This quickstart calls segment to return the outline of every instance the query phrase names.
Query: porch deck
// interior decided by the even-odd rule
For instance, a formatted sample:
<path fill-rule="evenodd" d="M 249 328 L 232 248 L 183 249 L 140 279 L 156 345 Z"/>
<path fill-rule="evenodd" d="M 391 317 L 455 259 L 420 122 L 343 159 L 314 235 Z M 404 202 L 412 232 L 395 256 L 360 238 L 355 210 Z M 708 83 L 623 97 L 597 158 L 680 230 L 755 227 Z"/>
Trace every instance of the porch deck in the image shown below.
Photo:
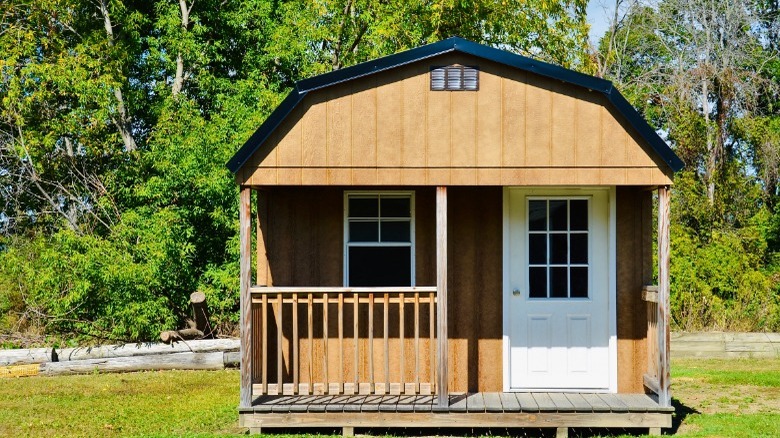
<path fill-rule="evenodd" d="M 318 395 L 280 396 L 264 395 L 256 398 L 252 406 L 240 409 L 241 425 L 257 431 L 262 427 L 344 427 L 346 433 L 356 427 L 493 427 L 517 427 L 556 428 L 560 431 L 570 427 L 590 427 L 649 428 L 651 432 L 660 432 L 660 428 L 671 427 L 671 418 L 674 408 L 660 406 L 655 396 L 642 394 L 550 393 L 543 392 L 517 393 L 480 392 L 464 394 L 450 394 L 448 407 L 438 407 L 435 395 Z"/>

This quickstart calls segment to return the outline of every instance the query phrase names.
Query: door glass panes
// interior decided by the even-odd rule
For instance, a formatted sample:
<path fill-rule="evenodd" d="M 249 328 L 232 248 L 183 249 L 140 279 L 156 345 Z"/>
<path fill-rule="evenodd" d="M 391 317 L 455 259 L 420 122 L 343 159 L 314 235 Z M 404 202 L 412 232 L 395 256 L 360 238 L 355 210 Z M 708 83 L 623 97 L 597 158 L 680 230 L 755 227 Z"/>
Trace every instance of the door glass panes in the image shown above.
<path fill-rule="evenodd" d="M 589 298 L 589 230 L 588 215 L 589 201 L 585 199 L 529 199 L 528 204 L 528 285 L 530 298 Z"/>
<path fill-rule="evenodd" d="M 412 197 L 408 194 L 389 194 L 360 194 L 348 195 L 346 216 L 347 224 L 346 231 L 348 286 L 412 286 L 412 256 L 413 251 L 412 232 Z"/>

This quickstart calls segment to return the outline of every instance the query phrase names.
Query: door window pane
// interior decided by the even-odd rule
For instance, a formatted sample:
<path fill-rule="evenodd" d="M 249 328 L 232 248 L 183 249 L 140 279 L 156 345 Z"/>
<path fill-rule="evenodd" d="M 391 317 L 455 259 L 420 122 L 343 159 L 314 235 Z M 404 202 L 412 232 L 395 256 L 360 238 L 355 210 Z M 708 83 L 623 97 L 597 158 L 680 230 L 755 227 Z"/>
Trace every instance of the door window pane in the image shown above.
<path fill-rule="evenodd" d="M 547 264 L 547 234 L 529 234 L 529 264 Z"/>
<path fill-rule="evenodd" d="M 550 230 L 559 231 L 564 231 L 568 229 L 567 200 L 550 200 L 549 202 Z"/>
<path fill-rule="evenodd" d="M 570 264 L 588 264 L 588 235 L 583 233 L 569 234 L 570 244 L 569 248 L 570 254 Z"/>
<path fill-rule="evenodd" d="M 550 248 L 550 264 L 567 264 L 568 260 L 568 238 L 567 234 L 549 234 Z"/>
<path fill-rule="evenodd" d="M 572 267 L 570 270 L 570 285 L 571 283 L 570 296 L 573 298 L 588 298 L 588 268 L 584 267 Z"/>
<path fill-rule="evenodd" d="M 552 267 L 550 270 L 550 297 L 557 298 L 568 298 L 568 268 L 564 267 Z"/>
<path fill-rule="evenodd" d="M 547 230 L 547 201 L 530 200 L 529 203 L 529 230 L 534 231 L 543 231 Z"/>
<path fill-rule="evenodd" d="M 575 231 L 588 231 L 588 215 L 587 200 L 570 200 L 570 230 Z"/>
<path fill-rule="evenodd" d="M 531 267 L 529 270 L 529 298 L 547 298 L 547 268 L 543 267 Z"/>

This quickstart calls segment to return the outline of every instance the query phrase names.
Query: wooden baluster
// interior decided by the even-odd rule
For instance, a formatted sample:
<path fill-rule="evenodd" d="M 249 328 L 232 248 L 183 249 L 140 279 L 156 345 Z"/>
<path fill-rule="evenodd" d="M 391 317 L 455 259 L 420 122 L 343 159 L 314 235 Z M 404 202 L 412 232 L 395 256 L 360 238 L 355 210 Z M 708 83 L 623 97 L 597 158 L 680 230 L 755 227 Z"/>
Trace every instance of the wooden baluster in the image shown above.
<path fill-rule="evenodd" d="M 277 296 L 277 301 L 278 305 L 276 314 L 277 314 L 276 322 L 277 326 L 277 388 L 278 394 L 283 394 L 283 314 L 283 296 L 280 292 Z"/>
<path fill-rule="evenodd" d="M 293 393 L 297 395 L 299 392 L 299 351 L 298 316 L 298 295 L 296 292 L 292 297 L 293 338 Z"/>
<path fill-rule="evenodd" d="M 313 294 L 309 292 L 308 296 L 307 309 L 308 314 L 307 329 L 308 327 L 309 367 L 309 381 L 308 394 L 313 394 L 314 385 L 313 370 L 314 361 L 313 352 Z"/>
<path fill-rule="evenodd" d="M 323 292 L 323 341 L 324 345 L 323 348 L 324 358 L 323 363 L 324 385 L 324 393 L 327 394 L 329 393 L 329 385 L 328 364 L 329 360 L 328 355 L 328 294 Z"/>
<path fill-rule="evenodd" d="M 344 370 L 344 356 L 343 337 L 344 339 L 343 328 L 344 316 L 343 311 L 344 297 L 344 293 L 339 293 L 338 300 L 338 325 L 339 347 L 339 380 L 338 384 L 339 388 L 338 394 L 343 392 L 343 385 L 345 381 Z"/>
<path fill-rule="evenodd" d="M 389 317 L 389 294 L 385 292 L 384 297 L 384 362 L 385 384 L 384 392 L 385 394 L 389 393 L 390 380 L 389 369 L 389 341 L 388 337 L 389 327 L 388 321 Z"/>
<path fill-rule="evenodd" d="M 355 394 L 359 393 L 359 295 L 355 292 L 353 295 L 353 324 L 354 346 L 354 392 Z"/>
<path fill-rule="evenodd" d="M 267 316 L 268 310 L 268 296 L 265 294 L 262 295 L 262 394 L 268 394 L 268 359 L 269 361 L 268 352 L 268 320 Z"/>
<path fill-rule="evenodd" d="M 415 393 L 419 392 L 420 382 L 420 347 L 419 343 L 420 310 L 420 299 L 419 292 L 415 292 L 414 297 L 414 325 L 415 347 Z"/>
<path fill-rule="evenodd" d="M 436 371 L 436 344 L 435 335 L 436 331 L 435 326 L 435 293 L 429 293 L 429 346 L 430 366 L 430 370 L 429 374 L 431 386 L 431 390 L 435 393 Z"/>
<path fill-rule="evenodd" d="M 373 336 L 374 324 L 374 294 L 369 292 L 368 299 L 368 345 L 369 353 L 368 351 L 369 361 L 369 390 L 372 394 L 375 390 L 374 360 Z"/>
<path fill-rule="evenodd" d="M 399 297 L 399 335 L 400 357 L 400 389 L 401 393 L 405 393 L 405 384 L 406 380 L 405 371 L 405 311 L 404 313 L 405 299 L 404 294 L 400 292 Z"/>

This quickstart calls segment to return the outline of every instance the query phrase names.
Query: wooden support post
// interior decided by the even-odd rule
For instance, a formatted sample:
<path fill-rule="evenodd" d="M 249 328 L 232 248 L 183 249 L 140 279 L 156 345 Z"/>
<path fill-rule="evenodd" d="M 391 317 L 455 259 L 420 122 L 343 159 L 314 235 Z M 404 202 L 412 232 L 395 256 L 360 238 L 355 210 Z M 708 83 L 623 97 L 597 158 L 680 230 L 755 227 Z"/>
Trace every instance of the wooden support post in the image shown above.
<path fill-rule="evenodd" d="M 249 187 L 241 186 L 240 191 L 239 218 L 240 226 L 240 313 L 241 317 L 240 334 L 240 407 L 250 407 L 252 403 L 251 337 L 252 325 L 251 300 L 250 288 L 252 279 L 251 266 L 251 209 L 250 205 L 251 191 Z"/>
<path fill-rule="evenodd" d="M 437 256 L 437 343 L 438 362 L 437 383 L 437 407 L 443 408 L 448 406 L 448 366 L 447 299 L 447 187 L 439 186 L 436 190 L 436 234 Z"/>
<path fill-rule="evenodd" d="M 670 306 L 669 276 L 670 260 L 670 187 L 658 187 L 658 228 L 657 232 L 658 248 L 658 359 L 659 404 L 663 407 L 671 407 L 670 380 Z"/>
<path fill-rule="evenodd" d="M 566 427 L 560 427 L 556 428 L 556 438 L 568 438 L 568 428 Z"/>

